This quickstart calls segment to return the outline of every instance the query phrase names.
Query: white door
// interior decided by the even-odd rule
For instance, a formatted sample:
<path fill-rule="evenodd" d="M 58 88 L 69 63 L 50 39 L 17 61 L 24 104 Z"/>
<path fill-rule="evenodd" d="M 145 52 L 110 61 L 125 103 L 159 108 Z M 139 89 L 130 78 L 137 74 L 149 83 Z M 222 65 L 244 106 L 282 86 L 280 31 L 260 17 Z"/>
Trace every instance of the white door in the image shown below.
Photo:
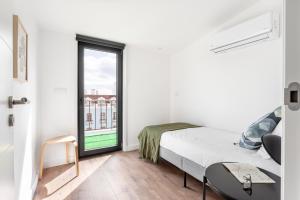
<path fill-rule="evenodd" d="M 12 110 L 8 108 L 8 97 L 12 95 L 13 91 L 12 90 L 13 87 L 12 76 L 12 22 L 11 3 L 6 3 L 5 7 L 0 5 L 0 198 L 9 200 L 14 198 L 14 157 L 13 134 L 13 129 L 9 126 L 8 122 L 8 118 L 11 113 L 12 115 Z"/>
<path fill-rule="evenodd" d="M 285 106 L 285 129 L 282 152 L 283 158 L 283 180 L 282 184 L 283 188 L 282 199 L 287 200 L 300 200 L 300 110 L 293 111 L 293 105 L 296 110 L 300 100 L 299 90 L 298 92 L 296 83 L 291 90 L 285 96 L 287 102 L 292 102 L 292 107 Z M 300 83 L 300 0 L 285 0 L 285 6 L 284 10 L 285 14 L 285 75 L 285 81 L 284 81 L 286 89 L 292 82 L 296 82 Z"/>

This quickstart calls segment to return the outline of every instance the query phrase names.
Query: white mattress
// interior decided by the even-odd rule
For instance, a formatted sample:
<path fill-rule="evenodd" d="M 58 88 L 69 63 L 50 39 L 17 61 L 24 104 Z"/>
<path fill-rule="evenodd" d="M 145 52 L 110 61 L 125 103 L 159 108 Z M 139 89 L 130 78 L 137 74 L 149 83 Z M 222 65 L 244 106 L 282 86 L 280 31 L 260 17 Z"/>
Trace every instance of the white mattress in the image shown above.
<path fill-rule="evenodd" d="M 177 154 L 197 163 L 204 167 L 206 167 L 212 164 L 219 162 L 238 162 L 249 163 L 272 172 L 280 177 L 280 166 L 276 162 L 271 159 L 264 159 L 256 153 L 258 151 L 249 150 L 245 149 L 233 144 L 239 141 L 241 134 L 227 131 L 204 127 L 194 128 L 166 132 L 161 136 L 160 146 L 172 151 Z"/>

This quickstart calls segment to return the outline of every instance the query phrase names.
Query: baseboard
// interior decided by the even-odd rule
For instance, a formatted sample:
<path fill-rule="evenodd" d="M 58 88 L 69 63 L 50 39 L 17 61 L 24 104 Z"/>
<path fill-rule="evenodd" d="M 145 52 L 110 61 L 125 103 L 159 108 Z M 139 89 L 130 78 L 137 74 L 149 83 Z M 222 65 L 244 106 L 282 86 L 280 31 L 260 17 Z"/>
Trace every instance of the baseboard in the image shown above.
<path fill-rule="evenodd" d="M 138 149 L 139 147 L 139 145 L 138 144 L 135 144 L 131 145 L 127 145 L 124 149 L 123 147 L 123 151 L 127 152 L 128 151 L 133 151 Z"/>
<path fill-rule="evenodd" d="M 38 174 L 36 174 L 32 185 L 31 188 L 31 199 L 33 199 L 35 194 L 38 183 Z"/>

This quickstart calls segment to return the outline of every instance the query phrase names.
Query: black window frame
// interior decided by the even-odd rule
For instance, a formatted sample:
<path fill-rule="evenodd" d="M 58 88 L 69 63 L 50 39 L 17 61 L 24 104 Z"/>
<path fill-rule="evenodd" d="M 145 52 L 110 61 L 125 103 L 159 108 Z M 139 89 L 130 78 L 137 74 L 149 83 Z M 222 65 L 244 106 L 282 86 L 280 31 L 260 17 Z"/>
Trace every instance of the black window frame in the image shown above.
<path fill-rule="evenodd" d="M 76 39 L 78 42 L 78 104 L 78 129 L 79 153 L 80 158 L 99 154 L 122 150 L 123 126 L 123 51 L 125 47 L 125 44 L 96 38 L 77 34 Z M 85 48 L 115 53 L 117 56 L 117 83 L 116 87 L 117 93 L 117 128 L 118 142 L 117 146 L 100 149 L 91 150 L 87 151 L 84 150 L 84 50 Z"/>

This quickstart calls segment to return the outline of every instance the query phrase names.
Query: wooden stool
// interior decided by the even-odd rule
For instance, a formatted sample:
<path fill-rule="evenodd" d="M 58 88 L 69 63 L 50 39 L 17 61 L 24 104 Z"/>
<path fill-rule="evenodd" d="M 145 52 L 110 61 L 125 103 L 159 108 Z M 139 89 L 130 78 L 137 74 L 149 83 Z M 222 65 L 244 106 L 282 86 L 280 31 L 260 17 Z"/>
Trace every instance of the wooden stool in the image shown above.
<path fill-rule="evenodd" d="M 76 176 L 80 175 L 79 174 L 78 154 L 78 144 L 75 137 L 66 135 L 67 136 L 60 136 L 55 138 L 49 139 L 44 142 L 41 147 L 40 160 L 40 166 L 39 179 L 41 179 L 43 175 L 43 171 L 44 157 L 45 149 L 47 145 L 52 144 L 56 144 L 65 143 L 66 147 L 66 162 L 69 163 L 69 152 L 68 154 L 69 144 L 71 144 L 72 143 L 74 147 L 75 158 L 76 172 Z"/>

